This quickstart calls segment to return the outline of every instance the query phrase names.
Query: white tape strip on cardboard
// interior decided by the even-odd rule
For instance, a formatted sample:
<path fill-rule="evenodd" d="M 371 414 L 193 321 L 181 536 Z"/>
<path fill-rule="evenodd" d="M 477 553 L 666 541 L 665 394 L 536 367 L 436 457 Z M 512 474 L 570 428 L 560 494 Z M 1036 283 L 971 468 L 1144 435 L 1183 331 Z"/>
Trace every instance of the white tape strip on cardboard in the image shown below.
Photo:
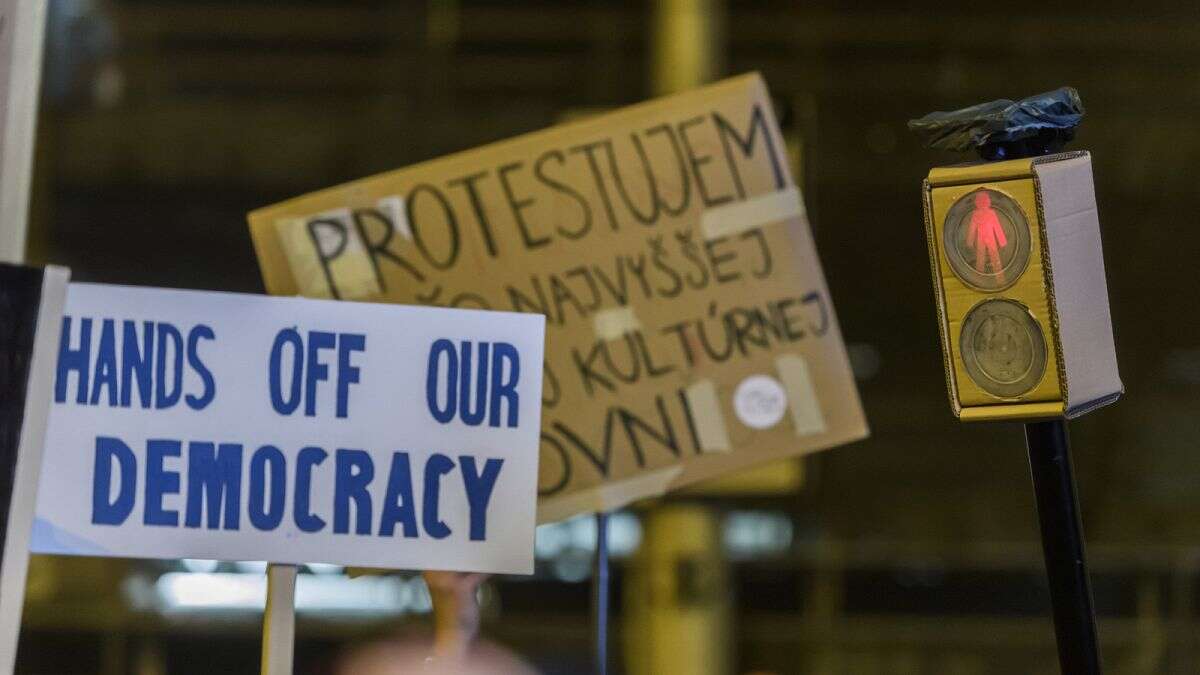
<path fill-rule="evenodd" d="M 701 231 L 706 240 L 735 235 L 748 230 L 804 215 L 805 211 L 799 190 L 793 185 L 781 190 L 743 201 L 708 209 L 701 215 Z"/>

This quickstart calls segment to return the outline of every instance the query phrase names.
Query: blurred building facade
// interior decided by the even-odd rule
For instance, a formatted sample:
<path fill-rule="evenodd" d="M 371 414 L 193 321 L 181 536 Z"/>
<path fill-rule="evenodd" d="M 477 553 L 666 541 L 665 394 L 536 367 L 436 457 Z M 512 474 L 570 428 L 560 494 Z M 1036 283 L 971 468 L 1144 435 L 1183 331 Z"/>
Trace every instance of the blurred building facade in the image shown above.
<path fill-rule="evenodd" d="M 1200 234 L 1189 218 L 1200 137 L 1193 121 L 1200 110 L 1200 9 L 1154 0 L 1133 6 L 1104 0 L 1081 9 L 947 8 L 944 3 L 862 3 L 708 0 L 722 74 L 759 70 L 766 76 L 797 157 L 816 239 L 873 428 L 872 440 L 806 459 L 804 488 L 784 496 L 710 498 L 730 533 L 733 512 L 786 518 L 787 530 L 744 557 L 731 550 L 732 660 L 737 671 L 828 674 L 1056 672 L 1032 496 L 1020 429 L 1014 425 L 960 426 L 950 416 L 941 373 L 918 188 L 929 166 L 956 160 L 921 149 L 903 126 L 908 118 L 998 97 L 1014 98 L 1068 84 L 1080 89 L 1088 113 L 1075 146 L 1093 151 L 1119 357 L 1128 395 L 1119 405 L 1071 425 L 1106 654 L 1116 673 L 1191 673 L 1200 668 L 1196 631 L 1200 604 L 1200 458 L 1193 412 L 1200 401 L 1200 334 L 1193 274 Z M 95 49 L 80 56 L 77 41 L 52 39 L 79 87 L 44 106 L 32 207 L 30 259 L 69 264 L 79 280 L 261 292 L 244 216 L 247 210 L 297 194 L 546 126 L 568 110 L 628 104 L 646 98 L 665 75 L 656 69 L 656 8 L 644 3 L 590 0 L 196 1 L 125 0 L 87 6 Z M 74 644 L 91 665 L 71 672 L 123 672 L 138 665 L 187 672 L 252 671 L 258 655 L 254 618 L 150 620 L 123 595 L 78 602 L 100 580 L 131 579 L 128 566 L 90 561 L 41 561 L 45 593 L 36 594 L 21 659 L 25 672 L 68 672 L 59 645 Z M 587 551 L 566 545 L 544 556 L 537 579 L 493 582 L 487 632 L 526 654 L 548 672 L 579 672 L 588 663 L 587 585 L 570 565 Z M 299 664 L 324 673 L 344 643 L 390 630 L 397 613 L 369 622 L 302 621 Z"/>

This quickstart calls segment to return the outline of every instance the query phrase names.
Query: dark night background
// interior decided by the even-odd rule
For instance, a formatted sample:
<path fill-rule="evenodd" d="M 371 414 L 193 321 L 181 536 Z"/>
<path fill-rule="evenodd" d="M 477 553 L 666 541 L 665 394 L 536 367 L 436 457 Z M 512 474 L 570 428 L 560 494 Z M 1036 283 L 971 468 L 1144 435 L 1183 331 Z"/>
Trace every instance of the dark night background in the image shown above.
<path fill-rule="evenodd" d="M 1200 160 L 1200 8 L 1155 0 L 1137 3 L 1093 2 L 1081 7 L 925 2 L 723 2 L 723 73 L 763 72 L 786 130 L 800 139 L 801 183 L 843 332 L 852 347 L 873 438 L 806 459 L 806 485 L 794 495 L 709 500 L 718 508 L 784 512 L 796 530 L 786 553 L 733 564 L 735 672 L 973 674 L 1055 672 L 1034 505 L 1021 430 L 1017 424 L 960 425 L 950 414 L 942 371 L 923 228 L 920 184 L 929 167 L 964 159 L 922 149 L 904 123 L 927 112 L 1072 85 L 1088 111 L 1073 148 L 1092 151 L 1124 400 L 1070 425 L 1107 660 L 1115 673 L 1192 673 L 1199 668 L 1200 459 L 1196 410 L 1200 399 L 1200 326 L 1196 276 L 1200 238 L 1195 186 Z M 628 104 L 650 96 L 650 8 L 639 2 L 500 0 L 335 2 L 126 0 L 100 6 L 99 57 L 65 61 L 64 89 L 42 105 L 31 212 L 30 259 L 70 265 L 77 280 L 262 292 L 245 218 L 246 211 L 298 194 L 554 124 L 567 110 Z M 149 635 L 169 673 L 254 672 L 258 654 L 257 620 L 211 624 L 192 634 L 135 620 L 114 624 L 64 601 L 48 601 L 21 648 L 24 672 L 123 672 Z M 551 672 L 579 672 L 587 652 L 587 584 L 544 580 L 496 582 L 501 608 L 484 629 Z M 302 623 L 298 672 L 325 672 L 340 643 L 360 636 L 320 622 Z M 105 580 L 122 574 L 98 563 L 77 573 Z M 60 56 L 83 50 L 81 39 L 65 38 Z M 93 95 L 117 71 L 123 87 Z"/>

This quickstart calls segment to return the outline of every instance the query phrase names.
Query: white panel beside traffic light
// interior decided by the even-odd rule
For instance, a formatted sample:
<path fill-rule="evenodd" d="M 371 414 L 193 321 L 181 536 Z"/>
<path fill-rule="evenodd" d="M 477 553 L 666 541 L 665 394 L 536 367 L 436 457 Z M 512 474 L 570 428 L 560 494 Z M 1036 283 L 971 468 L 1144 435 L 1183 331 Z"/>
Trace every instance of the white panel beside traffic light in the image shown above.
<path fill-rule="evenodd" d="M 968 420 L 1074 417 L 1116 400 L 1123 391 L 1117 368 L 1089 153 L 1075 152 L 1028 159 L 934 168 L 925 183 L 926 223 L 950 400 L 956 416 Z"/>

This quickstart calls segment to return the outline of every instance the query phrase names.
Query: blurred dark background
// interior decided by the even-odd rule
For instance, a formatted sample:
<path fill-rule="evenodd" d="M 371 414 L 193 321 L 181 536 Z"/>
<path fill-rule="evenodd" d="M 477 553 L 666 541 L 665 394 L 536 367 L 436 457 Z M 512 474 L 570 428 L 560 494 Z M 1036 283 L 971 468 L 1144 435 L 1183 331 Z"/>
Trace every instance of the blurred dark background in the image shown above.
<path fill-rule="evenodd" d="M 330 1 L 230 0 L 53 1 L 31 211 L 30 259 L 70 265 L 77 280 L 262 292 L 245 212 L 294 195 L 554 124 L 568 112 L 629 104 L 654 95 L 671 13 L 705 24 L 712 40 L 696 47 L 717 75 L 759 70 L 767 80 L 794 151 L 818 246 L 872 425 L 873 439 L 806 459 L 798 490 L 678 499 L 710 513 L 726 555 L 712 622 L 728 635 L 726 672 L 971 675 L 1057 672 L 1029 473 L 1019 425 L 962 426 L 951 417 L 943 380 L 922 222 L 920 184 L 930 166 L 963 160 L 922 149 L 904 123 L 929 111 L 1073 85 L 1088 111 L 1074 147 L 1092 151 L 1125 400 L 1070 424 L 1107 661 L 1113 673 L 1193 673 L 1200 670 L 1200 517 L 1198 260 L 1200 225 L 1193 192 L 1200 161 L 1200 7 L 1162 0 L 1090 2 L 1084 7 L 943 2 L 482 0 Z M 131 600 L 165 574 L 197 572 L 179 565 L 39 559 L 31 578 L 31 605 L 18 668 L 23 672 L 254 673 L 258 662 L 258 617 L 246 608 L 168 611 L 158 599 Z M 538 577 L 488 582 L 485 632 L 551 673 L 585 672 L 588 661 L 587 523 L 576 522 L 542 536 Z M 302 615 L 297 672 L 327 673 L 349 644 L 426 623 L 419 601 L 366 616 Z M 641 672 L 621 654 L 650 649 L 631 636 L 620 589 L 647 512 L 637 508 L 622 522 L 625 557 L 617 561 L 614 658 L 618 672 Z"/>

